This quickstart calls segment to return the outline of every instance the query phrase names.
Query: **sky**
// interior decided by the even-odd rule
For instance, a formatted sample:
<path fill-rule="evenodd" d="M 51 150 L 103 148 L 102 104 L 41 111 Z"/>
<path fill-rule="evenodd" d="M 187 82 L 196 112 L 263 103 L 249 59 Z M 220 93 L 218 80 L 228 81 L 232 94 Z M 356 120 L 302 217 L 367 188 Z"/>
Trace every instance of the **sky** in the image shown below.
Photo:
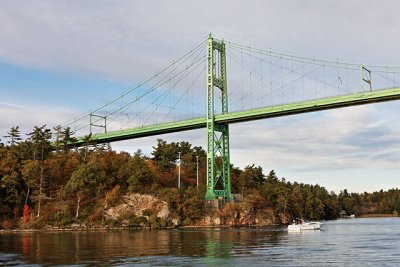
<path fill-rule="evenodd" d="M 27 133 L 36 125 L 46 124 L 52 126 L 65 123 L 100 106 L 141 82 L 205 39 L 208 34 L 261 48 L 272 49 L 310 57 L 383 65 L 400 66 L 399 37 L 400 19 L 400 1 L 345 0 L 261 1 L 196 1 L 171 0 L 167 1 L 101 1 L 0 0 L 0 139 L 10 127 L 19 125 L 23 133 Z M 274 169 L 279 176 L 291 181 L 319 184 L 336 193 L 345 188 L 355 192 L 373 191 L 399 187 L 400 169 L 400 125 L 397 115 L 400 102 L 376 104 L 230 125 L 231 163 L 240 167 L 253 164 L 262 166 L 265 172 Z M 112 148 L 132 152 L 140 149 L 149 154 L 158 137 L 168 141 L 188 141 L 195 145 L 205 146 L 205 130 L 192 131 L 114 143 Z"/>

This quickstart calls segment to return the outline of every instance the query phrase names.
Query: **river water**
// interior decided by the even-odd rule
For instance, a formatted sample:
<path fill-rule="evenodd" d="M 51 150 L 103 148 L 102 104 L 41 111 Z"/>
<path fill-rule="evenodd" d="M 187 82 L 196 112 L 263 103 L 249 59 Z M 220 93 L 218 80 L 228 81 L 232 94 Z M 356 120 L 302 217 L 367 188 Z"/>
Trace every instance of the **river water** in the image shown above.
<path fill-rule="evenodd" d="M 204 229 L 154 230 L 130 231 L 63 232 L 19 233 L 6 233 L 0 234 L 0 265 L 28 265 L 32 266 L 51 265 L 68 265 L 83 266 L 102 265 L 137 266 L 259 266 L 400 266 L 400 218 L 369 218 L 367 219 L 352 219 L 329 221 L 325 223 L 320 231 L 310 231 L 299 233 L 288 233 L 285 227 Z"/>

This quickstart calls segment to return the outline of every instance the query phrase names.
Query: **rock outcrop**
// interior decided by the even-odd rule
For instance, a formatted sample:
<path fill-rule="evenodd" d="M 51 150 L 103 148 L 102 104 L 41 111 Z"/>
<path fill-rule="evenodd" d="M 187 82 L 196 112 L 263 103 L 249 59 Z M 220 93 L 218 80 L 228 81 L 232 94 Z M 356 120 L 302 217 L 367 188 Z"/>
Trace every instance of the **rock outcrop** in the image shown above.
<path fill-rule="evenodd" d="M 134 216 L 139 217 L 144 216 L 148 216 L 148 212 L 154 215 L 159 218 L 167 219 L 169 217 L 170 213 L 167 202 L 161 201 L 155 197 L 151 195 L 133 194 L 124 195 L 122 203 L 114 207 L 109 208 L 106 212 L 106 219 L 116 220 L 117 219 L 125 218 L 128 216 Z"/>

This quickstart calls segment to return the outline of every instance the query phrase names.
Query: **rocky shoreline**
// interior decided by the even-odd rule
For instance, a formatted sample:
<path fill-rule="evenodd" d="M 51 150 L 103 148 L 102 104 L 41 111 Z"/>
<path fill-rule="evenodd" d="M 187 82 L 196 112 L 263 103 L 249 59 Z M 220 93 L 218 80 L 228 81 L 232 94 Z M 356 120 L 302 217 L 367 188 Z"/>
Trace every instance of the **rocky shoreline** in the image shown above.
<path fill-rule="evenodd" d="M 272 225 L 239 225 L 241 226 L 223 225 L 208 226 L 200 225 L 190 225 L 173 227 L 169 227 L 161 228 L 157 229 L 149 227 L 46 227 L 42 229 L 15 229 L 7 230 L 1 229 L 0 234 L 15 233 L 31 233 L 54 232 L 82 232 L 105 231 L 121 231 L 138 230 L 142 231 L 157 230 L 168 230 L 191 229 L 208 229 L 229 228 L 246 227 L 251 228 L 274 227 L 285 226 L 282 224 L 276 224 Z"/>
<path fill-rule="evenodd" d="M 210 228 L 251 227 L 256 227 L 275 226 L 288 224 L 290 221 L 288 214 L 280 214 L 276 215 L 272 209 L 267 208 L 256 211 L 249 204 L 242 202 L 230 202 L 219 208 L 208 207 L 204 207 L 202 211 L 202 215 L 195 220 L 191 221 L 186 220 L 170 210 L 169 205 L 166 201 L 149 194 L 138 194 L 130 193 L 120 197 L 118 201 L 104 209 L 102 219 L 96 221 L 92 221 L 77 218 L 63 224 L 55 224 L 42 218 L 40 223 L 33 223 L 40 218 L 35 217 L 31 217 L 28 224 L 21 223 L 9 229 L 3 229 L 1 233 L 8 232 L 52 232 L 75 231 L 97 231 L 120 230 L 171 229 Z"/>

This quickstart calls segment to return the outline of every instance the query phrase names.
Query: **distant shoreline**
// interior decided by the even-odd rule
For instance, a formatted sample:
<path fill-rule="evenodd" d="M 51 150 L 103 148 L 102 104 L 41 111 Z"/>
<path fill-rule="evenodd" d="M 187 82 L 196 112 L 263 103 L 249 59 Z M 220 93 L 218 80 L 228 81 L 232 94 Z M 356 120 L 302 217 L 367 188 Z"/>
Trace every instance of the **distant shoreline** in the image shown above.
<path fill-rule="evenodd" d="M 36 233 L 47 232 L 51 233 L 64 232 L 84 232 L 107 231 L 117 231 L 136 230 L 141 231 L 168 230 L 191 229 L 202 229 L 231 228 L 244 227 L 242 228 L 251 227 L 257 228 L 268 227 L 274 227 L 285 226 L 283 225 L 243 225 L 239 226 L 225 225 L 210 225 L 206 226 L 194 225 L 187 225 L 189 226 L 168 227 L 157 229 L 158 228 L 140 227 L 67 227 L 63 228 L 57 227 L 53 227 L 38 229 L 14 229 L 8 230 L 0 229 L 0 234 L 13 233 Z M 392 214 L 365 214 L 361 215 L 355 217 L 357 218 L 395 218 L 400 216 Z M 340 219 L 352 219 L 350 218 L 337 218 Z"/>
<path fill-rule="evenodd" d="M 399 217 L 398 215 L 392 214 L 365 214 L 361 215 L 355 217 L 357 218 L 378 218 L 395 217 Z"/>

